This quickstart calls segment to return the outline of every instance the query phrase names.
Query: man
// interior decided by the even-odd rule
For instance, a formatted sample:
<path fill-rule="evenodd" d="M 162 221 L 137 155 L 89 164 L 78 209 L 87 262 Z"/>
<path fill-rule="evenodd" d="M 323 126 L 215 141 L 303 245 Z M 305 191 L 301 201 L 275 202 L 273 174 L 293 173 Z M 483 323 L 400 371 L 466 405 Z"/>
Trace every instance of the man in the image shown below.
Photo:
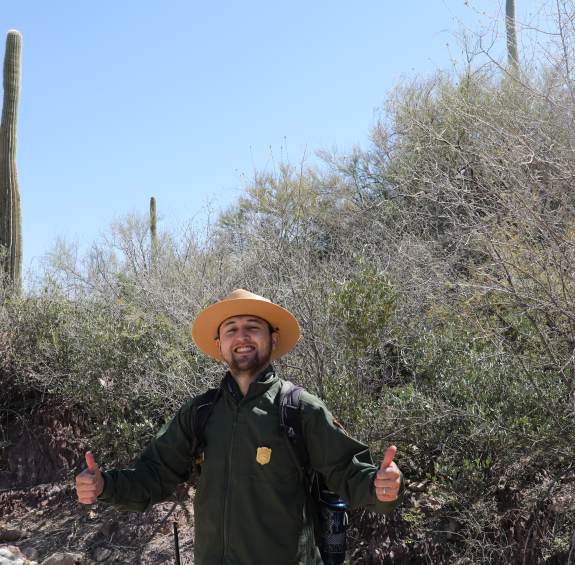
<path fill-rule="evenodd" d="M 306 565 L 322 563 L 314 538 L 311 520 L 306 512 L 306 491 L 298 463 L 279 423 L 278 397 L 282 383 L 269 363 L 290 352 L 300 338 L 299 324 L 292 313 L 262 297 L 238 288 L 224 299 L 201 311 L 192 325 L 192 336 L 199 349 L 228 366 L 204 430 L 205 445 L 195 500 L 195 565 L 258 565 L 272 562 L 276 565 Z M 353 507 L 360 506 L 375 512 L 390 512 L 397 504 L 402 476 L 393 460 L 396 446 L 389 447 L 379 469 L 373 465 L 367 447 L 345 433 L 320 399 L 304 391 L 299 399 L 302 431 L 312 468 L 323 476 L 328 487 L 341 496 Z M 193 465 L 194 415 L 198 402 L 189 400 L 148 447 L 132 469 L 101 472 L 90 452 L 86 454 L 88 468 L 75 478 L 80 503 L 108 502 L 121 509 L 141 511 L 170 495 L 178 484 L 188 479 Z"/>

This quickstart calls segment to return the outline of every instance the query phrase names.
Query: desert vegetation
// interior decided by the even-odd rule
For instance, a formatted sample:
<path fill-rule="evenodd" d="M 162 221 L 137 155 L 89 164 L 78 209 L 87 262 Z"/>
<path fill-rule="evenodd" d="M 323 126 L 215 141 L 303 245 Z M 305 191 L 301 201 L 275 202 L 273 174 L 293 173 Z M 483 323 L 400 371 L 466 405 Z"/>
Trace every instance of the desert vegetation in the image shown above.
<path fill-rule="evenodd" d="M 128 217 L 116 223 L 82 257 L 64 242 L 54 250 L 43 273 L 19 296 L 6 285 L 0 303 L 0 435 L 4 481 L 25 485 L 37 480 L 17 469 L 8 432 L 14 425 L 29 425 L 43 406 L 49 406 L 70 428 L 58 437 L 63 473 L 81 464 L 82 449 L 90 445 L 105 465 L 128 464 L 182 400 L 219 381 L 222 369 L 193 349 L 188 325 L 199 310 L 236 287 L 245 287 L 287 306 L 300 320 L 304 336 L 295 351 L 277 365 L 281 374 L 321 396 L 348 430 L 370 444 L 376 458 L 393 442 L 408 485 L 403 508 L 389 519 L 359 512 L 353 513 L 349 548 L 353 563 L 392 563 L 428 563 L 575 563 L 572 537 L 575 531 L 575 152 L 575 84 L 572 73 L 574 7 L 571 2 L 557 2 L 554 37 L 541 58 L 510 72 L 484 52 L 457 73 L 440 73 L 396 87 L 371 132 L 371 147 L 340 155 L 322 154 L 321 164 L 285 163 L 256 175 L 240 199 L 205 228 L 176 233 L 156 225 L 155 199 L 151 234 L 149 218 Z"/>

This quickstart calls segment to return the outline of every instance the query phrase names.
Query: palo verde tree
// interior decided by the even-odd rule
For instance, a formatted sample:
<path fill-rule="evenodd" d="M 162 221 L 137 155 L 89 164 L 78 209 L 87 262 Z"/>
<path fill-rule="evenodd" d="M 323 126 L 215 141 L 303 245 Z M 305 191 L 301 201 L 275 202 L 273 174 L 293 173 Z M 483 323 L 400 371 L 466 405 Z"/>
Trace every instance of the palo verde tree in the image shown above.
<path fill-rule="evenodd" d="M 4 64 L 3 81 L 4 93 L 2 115 L 0 129 L 0 246 L 2 252 L 1 261 L 2 270 L 14 289 L 18 291 L 21 286 L 22 243 L 20 198 L 18 185 L 16 165 L 16 131 L 20 81 L 20 60 L 22 37 L 18 31 L 10 30 L 7 35 Z"/>

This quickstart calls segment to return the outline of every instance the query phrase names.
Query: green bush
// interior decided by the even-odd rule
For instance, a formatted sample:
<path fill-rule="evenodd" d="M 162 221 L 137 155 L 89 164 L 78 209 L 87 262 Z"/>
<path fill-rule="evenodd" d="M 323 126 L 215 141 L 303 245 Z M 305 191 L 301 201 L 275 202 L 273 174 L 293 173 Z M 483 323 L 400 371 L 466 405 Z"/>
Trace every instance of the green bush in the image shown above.
<path fill-rule="evenodd" d="M 60 297 L 34 297 L 5 303 L 3 315 L 4 331 L 9 331 L 9 348 L 15 361 L 14 371 L 21 385 L 32 387 L 72 407 L 86 418 L 89 444 L 110 460 L 127 461 L 140 451 L 142 444 L 151 437 L 184 399 L 204 389 L 209 377 L 204 376 L 191 346 L 187 328 L 178 328 L 157 314 L 145 312 L 127 304 L 113 304 L 87 300 L 73 302 Z"/>

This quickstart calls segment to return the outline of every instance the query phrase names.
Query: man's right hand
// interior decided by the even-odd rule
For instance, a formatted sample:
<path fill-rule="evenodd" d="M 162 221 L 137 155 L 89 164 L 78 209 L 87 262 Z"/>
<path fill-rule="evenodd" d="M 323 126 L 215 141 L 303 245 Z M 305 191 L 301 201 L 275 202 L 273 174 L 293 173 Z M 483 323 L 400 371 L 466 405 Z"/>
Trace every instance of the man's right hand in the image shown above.
<path fill-rule="evenodd" d="M 88 468 L 78 475 L 76 477 L 76 489 L 79 502 L 83 504 L 91 504 L 95 503 L 97 498 L 104 490 L 104 479 L 101 472 L 96 463 L 93 455 L 89 450 L 85 455 L 86 463 Z"/>

